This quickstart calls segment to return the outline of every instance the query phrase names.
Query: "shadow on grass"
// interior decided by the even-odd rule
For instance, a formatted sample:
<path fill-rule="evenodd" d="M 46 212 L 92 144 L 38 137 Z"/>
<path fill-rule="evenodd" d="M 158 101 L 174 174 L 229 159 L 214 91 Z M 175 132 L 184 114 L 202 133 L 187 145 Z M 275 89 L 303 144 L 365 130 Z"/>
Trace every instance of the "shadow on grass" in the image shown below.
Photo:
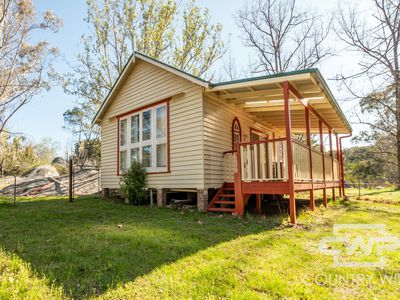
<path fill-rule="evenodd" d="M 266 201 L 266 202 L 263 208 L 267 216 L 274 215 L 280 216 L 282 218 L 287 218 L 289 214 L 290 208 L 289 198 L 284 198 L 279 200 Z M 310 200 L 306 198 L 296 197 L 296 215 L 299 216 L 304 212 L 310 210 Z M 323 200 L 319 198 L 315 198 L 315 207 L 319 207 L 323 205 Z M 346 203 L 341 200 L 336 202 L 339 204 L 344 204 L 345 206 L 350 205 L 350 202 Z M 328 199 L 328 203 L 333 201 L 330 199 Z"/>
<path fill-rule="evenodd" d="M 361 193 L 361 196 L 367 196 L 380 195 L 390 193 L 396 192 L 396 189 L 392 188 L 394 189 L 387 190 L 389 189 L 376 190 L 370 191 L 363 189 Z M 356 195 L 352 195 L 354 196 L 358 196 L 358 194 Z"/>
<path fill-rule="evenodd" d="M 93 197 L 79 198 L 73 203 L 64 198 L 58 199 L 54 197 L 42 200 L 19 202 L 15 205 L 7 204 L 0 204 L 0 235 L 1 247 L 8 251 L 16 254 L 24 260 L 30 263 L 35 271 L 46 276 L 57 285 L 63 286 L 66 295 L 75 298 L 81 298 L 101 294 L 121 283 L 125 283 L 150 272 L 156 268 L 220 243 L 245 235 L 257 233 L 274 228 L 280 224 L 282 217 L 278 216 L 265 219 L 253 218 L 246 220 L 237 219 L 229 216 L 200 214 L 195 212 L 184 212 L 167 209 L 127 206 L 104 201 Z"/>
<path fill-rule="evenodd" d="M 387 216 L 400 218 L 400 211 L 397 209 L 393 209 L 393 205 L 392 204 L 380 203 L 379 202 L 371 204 L 367 206 L 362 204 L 362 200 L 358 200 L 358 203 L 357 201 L 353 201 L 350 208 L 350 211 L 354 211 L 368 213 L 381 214 L 382 218 L 377 217 L 377 221 L 380 222 L 384 220 L 388 217 Z M 388 206 L 386 207 L 382 207 L 382 204 Z M 396 204 L 395 207 L 399 207 Z M 373 205 L 376 204 L 375 206 Z"/>

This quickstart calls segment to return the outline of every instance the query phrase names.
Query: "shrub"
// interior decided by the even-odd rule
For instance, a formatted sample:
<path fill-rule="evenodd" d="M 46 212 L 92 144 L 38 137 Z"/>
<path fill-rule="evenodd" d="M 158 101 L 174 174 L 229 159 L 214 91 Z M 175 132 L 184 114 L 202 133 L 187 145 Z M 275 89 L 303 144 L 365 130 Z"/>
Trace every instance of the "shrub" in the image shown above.
<path fill-rule="evenodd" d="M 139 161 L 133 161 L 130 168 L 122 175 L 121 180 L 121 190 L 124 197 L 128 200 L 130 204 L 137 205 L 141 205 L 145 203 L 147 197 L 146 188 L 146 170 Z"/>

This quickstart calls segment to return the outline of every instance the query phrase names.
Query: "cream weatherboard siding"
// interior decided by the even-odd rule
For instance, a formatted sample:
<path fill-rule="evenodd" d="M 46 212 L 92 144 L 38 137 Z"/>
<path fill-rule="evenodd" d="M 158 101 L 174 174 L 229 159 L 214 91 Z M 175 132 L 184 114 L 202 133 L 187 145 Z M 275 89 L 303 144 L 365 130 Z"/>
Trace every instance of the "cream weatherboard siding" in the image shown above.
<path fill-rule="evenodd" d="M 268 132 L 267 128 L 258 123 L 248 114 L 239 109 L 236 109 L 221 100 L 212 99 L 204 95 L 204 115 L 203 119 L 204 135 L 204 160 L 205 188 L 217 188 L 221 186 L 224 181 L 223 152 L 232 150 L 232 123 L 235 117 L 238 117 L 241 127 L 242 141 L 250 141 L 250 127 L 257 129 L 263 132 Z"/>
<path fill-rule="evenodd" d="M 203 113 L 202 98 L 202 87 L 142 60 L 137 59 L 133 69 L 126 79 L 118 93 L 105 113 L 101 123 L 101 136 L 102 144 L 101 148 L 102 162 L 101 168 L 102 174 L 102 188 L 119 188 L 120 178 L 117 174 L 117 121 L 115 117 L 127 112 L 153 103 L 173 95 L 179 95 L 171 99 L 170 106 L 170 173 L 148 175 L 148 186 L 152 188 L 199 189 L 204 187 L 203 137 L 202 122 Z"/>

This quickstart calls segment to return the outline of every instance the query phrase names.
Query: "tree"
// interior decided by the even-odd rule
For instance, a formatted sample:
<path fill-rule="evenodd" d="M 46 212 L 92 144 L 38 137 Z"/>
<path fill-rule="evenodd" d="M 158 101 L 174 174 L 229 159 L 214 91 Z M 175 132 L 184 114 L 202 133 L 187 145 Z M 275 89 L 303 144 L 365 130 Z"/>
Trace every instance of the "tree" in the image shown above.
<path fill-rule="evenodd" d="M 362 57 L 359 64 L 360 70 L 352 74 L 338 76 L 345 86 L 360 103 L 363 114 L 358 116 L 361 124 L 367 125 L 372 129 L 368 138 L 373 139 L 385 136 L 394 141 L 394 149 L 388 148 L 380 153 L 384 154 L 388 151 L 395 156 L 397 170 L 396 181 L 398 190 L 400 187 L 400 74 L 399 70 L 400 22 L 400 2 L 391 0 L 372 0 L 373 7 L 368 13 L 372 18 L 367 17 L 355 6 L 340 6 L 338 13 L 338 24 L 336 31 L 340 39 L 348 46 L 350 50 L 358 52 Z M 362 91 L 357 91 L 357 86 L 362 86 Z"/>
<path fill-rule="evenodd" d="M 0 133 L 4 131 L 8 122 L 18 110 L 29 102 L 33 96 L 45 89 L 49 89 L 53 71 L 51 63 L 57 52 L 56 48 L 53 48 L 44 40 L 34 43 L 30 42 L 32 33 L 38 30 L 49 30 L 56 32 L 62 22 L 50 11 L 44 12 L 41 21 L 37 19 L 35 10 L 31 0 L 1 0 L 0 4 L 0 115 Z"/>
<path fill-rule="evenodd" d="M 60 147 L 59 143 L 51 138 L 47 137 L 41 139 L 41 141 L 33 146 L 37 161 L 38 164 L 50 164 L 57 155 L 57 151 Z"/>
<path fill-rule="evenodd" d="M 30 170 L 37 165 L 50 164 L 57 155 L 57 149 L 59 149 L 59 143 L 50 138 L 44 138 L 38 143 L 34 143 L 23 135 L 10 135 L 8 132 L 4 132 L 0 133 L 0 174 L 11 174 L 20 175 Z"/>
<path fill-rule="evenodd" d="M 238 11 L 238 25 L 243 33 L 243 39 L 246 46 L 254 50 L 257 55 L 252 67 L 252 72 L 257 73 L 262 73 L 273 74 L 290 70 L 296 70 L 309 68 L 313 67 L 322 60 L 330 56 L 332 52 L 324 43 L 329 31 L 330 25 L 330 21 L 309 11 L 297 9 L 295 0 L 254 0 L 245 4 L 244 8 Z"/>
<path fill-rule="evenodd" d="M 29 170 L 32 165 L 36 160 L 36 154 L 35 156 L 34 146 L 25 137 L 21 136 L 17 136 L 11 137 L 8 133 L 3 131 L 0 135 L 0 175 L 7 174 L 13 174 L 17 175 Z"/>
<path fill-rule="evenodd" d="M 72 72 L 68 74 L 64 86 L 65 91 L 78 99 L 75 107 L 64 114 L 64 118 L 69 128 L 78 133 L 78 144 L 83 140 L 95 140 L 99 138 L 99 130 L 97 126 L 91 126 L 91 122 L 101 102 L 107 95 L 129 58 L 133 50 L 172 65 L 197 76 L 212 76 L 210 70 L 213 65 L 225 52 L 226 47 L 220 36 L 222 29 L 221 24 L 211 24 L 208 10 L 199 8 L 193 1 L 186 2 L 183 12 L 178 10 L 176 2 L 172 0 L 87 0 L 88 8 L 87 15 L 85 19 L 91 30 L 91 34 L 82 36 L 83 51 L 78 55 L 78 64 L 72 67 Z"/>
<path fill-rule="evenodd" d="M 75 159 L 77 164 L 81 169 L 87 164 L 92 165 L 90 166 L 98 167 L 100 166 L 101 152 L 101 145 L 99 140 L 98 139 L 95 139 L 91 140 L 83 140 L 78 143 L 78 141 L 75 145 L 74 152 Z"/>
<path fill-rule="evenodd" d="M 218 60 L 225 54 L 226 50 L 225 44 L 222 40 L 220 34 L 222 30 L 222 25 L 218 23 L 216 24 L 211 24 L 211 18 L 208 10 L 196 6 L 194 1 L 188 1 L 182 15 L 183 23 L 182 32 L 178 32 L 174 38 L 177 42 L 173 45 L 171 58 L 167 58 L 168 63 L 184 71 L 200 77 L 205 77 L 211 81 L 213 75 L 210 71 L 214 63 Z"/>
<path fill-rule="evenodd" d="M 246 71 L 242 68 L 238 69 L 238 63 L 236 59 L 235 59 L 232 54 L 230 50 L 224 57 L 223 62 L 219 76 L 219 82 L 236 80 L 242 78 L 246 77 L 248 75 Z"/>
<path fill-rule="evenodd" d="M 396 117 L 394 108 L 396 104 L 395 91 L 392 85 L 380 92 L 374 92 L 359 100 L 361 110 L 361 114 L 357 115 L 359 124 L 367 125 L 368 130 L 362 130 L 359 135 L 354 139 L 358 142 L 362 142 L 370 144 L 374 150 L 374 155 L 370 158 L 383 165 L 387 174 L 387 179 L 393 182 L 397 182 L 396 178 L 397 162 L 396 135 Z M 364 117 L 364 115 L 368 115 L 368 119 Z"/>
<path fill-rule="evenodd" d="M 98 140 L 100 134 L 98 126 L 92 126 L 91 122 L 96 111 L 96 107 L 93 102 L 87 103 L 80 101 L 78 105 L 67 111 L 63 114 L 64 120 L 66 124 L 65 128 L 69 129 L 77 139 L 77 144 L 79 144 L 83 141 L 91 141 Z"/>
<path fill-rule="evenodd" d="M 379 161 L 379 156 L 374 146 L 358 146 L 347 149 L 344 149 L 343 153 L 344 155 L 344 161 L 345 173 L 346 179 L 350 181 L 354 185 L 360 182 L 364 183 L 368 183 L 375 184 L 384 182 L 388 177 L 389 174 L 384 161 Z"/>

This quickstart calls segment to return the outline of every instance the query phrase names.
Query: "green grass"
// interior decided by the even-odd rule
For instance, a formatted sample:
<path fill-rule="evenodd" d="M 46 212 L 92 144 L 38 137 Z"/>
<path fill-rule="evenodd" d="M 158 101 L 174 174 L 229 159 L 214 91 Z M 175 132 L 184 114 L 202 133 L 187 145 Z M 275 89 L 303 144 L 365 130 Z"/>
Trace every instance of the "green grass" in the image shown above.
<path fill-rule="evenodd" d="M 39 279 L 34 273 L 29 265 L 21 259 L 15 255 L 8 255 L 1 251 L 0 252 L 0 299 L 42 299 L 46 298 L 51 299 L 62 299 L 64 296 L 61 289 L 51 285 L 51 283 L 43 277 Z"/>
<path fill-rule="evenodd" d="M 240 236 L 261 232 L 274 226 L 279 223 L 279 219 L 270 219 L 259 222 L 247 222 L 228 217 L 210 217 L 204 214 L 145 207 L 134 207 L 108 202 L 94 198 L 78 198 L 75 203 L 68 203 L 67 199 L 49 198 L 39 198 L 35 200 L 18 201 L 16 205 L 2 204 L 0 211 L 0 242 L 5 251 L 16 254 L 25 261 L 30 263 L 36 272 L 44 275 L 55 284 L 63 287 L 66 295 L 79 298 L 102 293 L 118 284 L 128 282 L 165 264 L 172 263 L 181 258 L 226 241 L 232 240 Z"/>
<path fill-rule="evenodd" d="M 334 268 L 331 257 L 320 252 L 318 247 L 321 238 L 332 235 L 332 224 L 337 223 L 384 223 L 391 234 L 400 235 L 400 206 L 364 201 L 351 201 L 331 203 L 327 209 L 319 207 L 315 212 L 303 211 L 298 217 L 300 224 L 294 227 L 287 225 L 287 216 L 271 216 L 266 218 L 251 216 L 241 219 L 225 216 L 203 214 L 145 207 L 133 207 L 88 197 L 77 199 L 75 203 L 68 203 L 65 198 L 18 199 L 16 206 L 6 203 L 0 204 L 0 245 L 3 249 L 0 253 L 0 299 L 41 298 L 46 294 L 49 299 L 66 298 L 144 299 L 163 298 L 191 298 L 195 299 L 214 298 L 252 299 L 279 298 L 327 299 L 336 298 L 396 298 L 400 290 L 399 284 L 391 284 L 379 281 L 380 274 L 400 274 L 400 252 L 388 253 L 387 268 L 383 270 L 360 268 Z M 364 274 L 372 277 L 368 285 L 352 280 L 343 284 L 317 284 L 325 277 L 344 278 L 350 274 Z M 5 284 L 4 278 L 15 278 Z"/>
<path fill-rule="evenodd" d="M 400 204 L 400 190 L 396 190 L 392 187 L 386 187 L 388 188 L 378 189 L 361 189 L 361 197 L 359 197 L 359 190 L 356 188 L 352 188 L 346 189 L 346 195 L 362 200 L 392 204 Z"/>

